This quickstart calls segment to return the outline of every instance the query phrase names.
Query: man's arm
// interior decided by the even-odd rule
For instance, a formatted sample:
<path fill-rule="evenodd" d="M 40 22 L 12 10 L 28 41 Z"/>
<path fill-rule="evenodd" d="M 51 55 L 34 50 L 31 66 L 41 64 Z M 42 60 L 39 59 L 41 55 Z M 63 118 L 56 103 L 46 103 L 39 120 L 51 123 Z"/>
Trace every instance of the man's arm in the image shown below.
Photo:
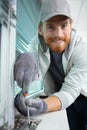
<path fill-rule="evenodd" d="M 15 97 L 15 106 L 20 113 L 25 116 L 27 116 L 27 107 L 25 106 L 29 106 L 29 110 L 30 116 L 35 115 L 39 115 L 41 113 L 45 113 L 55 111 L 57 111 L 61 109 L 61 103 L 59 99 L 55 96 L 51 96 L 47 98 L 43 99 L 37 98 L 39 97 L 35 98 L 27 98 L 27 99 L 22 95 L 24 94 L 20 93 Z"/>
<path fill-rule="evenodd" d="M 57 111 L 61 109 L 62 105 L 60 99 L 58 97 L 54 96 L 51 96 L 45 99 L 44 100 L 48 106 L 48 108 L 47 112 Z"/>

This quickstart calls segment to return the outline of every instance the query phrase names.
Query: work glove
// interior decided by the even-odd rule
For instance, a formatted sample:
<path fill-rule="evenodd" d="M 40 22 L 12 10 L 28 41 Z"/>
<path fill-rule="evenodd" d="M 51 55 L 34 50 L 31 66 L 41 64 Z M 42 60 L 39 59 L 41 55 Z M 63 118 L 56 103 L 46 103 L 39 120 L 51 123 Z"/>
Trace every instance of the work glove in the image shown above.
<path fill-rule="evenodd" d="M 27 116 L 27 107 L 25 103 L 25 98 L 22 93 L 23 92 L 21 92 L 17 94 L 14 101 L 16 109 L 22 114 L 22 115 Z"/>
<path fill-rule="evenodd" d="M 34 99 L 30 98 L 25 98 L 22 93 L 20 93 L 16 96 L 15 101 L 15 106 L 20 113 L 25 116 L 27 116 L 27 107 L 29 107 L 29 112 L 30 116 L 35 115 L 40 115 L 38 114 L 43 113 L 47 112 L 48 106 L 44 100 L 39 98 L 32 98 Z"/>
<path fill-rule="evenodd" d="M 27 91 L 29 86 L 30 86 L 30 84 L 33 80 L 38 78 L 38 67 L 36 59 L 33 54 L 29 53 L 23 53 L 25 54 L 20 54 L 17 59 L 14 65 L 14 80 L 17 82 L 18 86 L 22 87 L 20 88 L 26 87 L 25 90 L 26 91 Z"/>

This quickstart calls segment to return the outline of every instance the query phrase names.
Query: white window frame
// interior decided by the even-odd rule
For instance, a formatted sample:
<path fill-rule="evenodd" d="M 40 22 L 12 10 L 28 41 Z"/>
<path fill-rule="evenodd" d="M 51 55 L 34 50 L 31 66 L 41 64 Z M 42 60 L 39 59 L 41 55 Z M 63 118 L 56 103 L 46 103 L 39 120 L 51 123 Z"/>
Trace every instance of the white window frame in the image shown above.
<path fill-rule="evenodd" d="M 1 33 L 0 50 L 0 127 L 5 127 L 5 129 L 10 130 L 13 128 L 14 128 L 14 84 L 13 80 L 14 82 L 13 71 L 15 58 L 16 42 L 16 20 L 12 13 L 13 13 L 11 9 L 15 9 L 14 8 L 16 9 L 16 3 L 14 7 L 13 5 L 13 8 L 12 7 L 12 5 L 8 6 L 10 7 L 6 20 L 3 14 L 5 13 L 3 12 L 2 13 L 0 19 L 1 29 Z M 3 11 L 4 10 L 0 10 L 1 11 Z"/>

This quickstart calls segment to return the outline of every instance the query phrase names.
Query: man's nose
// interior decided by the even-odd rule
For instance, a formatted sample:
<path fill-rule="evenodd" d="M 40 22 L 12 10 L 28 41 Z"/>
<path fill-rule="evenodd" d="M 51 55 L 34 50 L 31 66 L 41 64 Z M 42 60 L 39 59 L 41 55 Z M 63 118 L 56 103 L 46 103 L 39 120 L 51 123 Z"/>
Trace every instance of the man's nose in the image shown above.
<path fill-rule="evenodd" d="M 55 30 L 54 34 L 55 36 L 61 38 L 59 37 L 63 36 L 63 32 L 61 28 L 59 27 L 58 26 Z"/>

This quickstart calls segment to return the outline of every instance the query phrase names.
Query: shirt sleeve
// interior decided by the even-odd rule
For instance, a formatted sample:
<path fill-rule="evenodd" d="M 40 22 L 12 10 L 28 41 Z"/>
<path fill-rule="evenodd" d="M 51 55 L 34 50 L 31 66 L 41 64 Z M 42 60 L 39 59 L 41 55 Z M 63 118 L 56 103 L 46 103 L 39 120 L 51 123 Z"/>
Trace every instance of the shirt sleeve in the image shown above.
<path fill-rule="evenodd" d="M 62 104 L 62 109 L 65 109 L 73 103 L 80 94 L 80 93 L 84 95 L 85 96 L 87 96 L 87 43 L 81 43 L 80 45 L 76 46 L 76 47 L 73 52 L 69 62 L 68 64 L 71 64 L 71 66 L 66 76 L 63 85 L 62 83 L 62 87 L 60 91 L 53 94 L 53 95 L 57 96 L 60 100 Z"/>

